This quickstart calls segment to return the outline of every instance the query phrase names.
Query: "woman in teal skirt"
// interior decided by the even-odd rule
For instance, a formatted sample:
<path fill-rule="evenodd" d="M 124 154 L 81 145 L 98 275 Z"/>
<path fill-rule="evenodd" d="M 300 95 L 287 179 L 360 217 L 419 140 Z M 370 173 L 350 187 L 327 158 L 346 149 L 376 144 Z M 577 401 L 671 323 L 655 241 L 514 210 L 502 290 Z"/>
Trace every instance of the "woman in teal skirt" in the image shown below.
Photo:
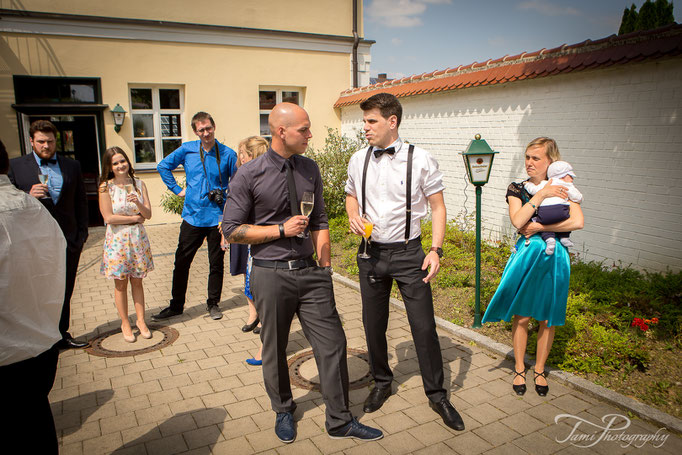
<path fill-rule="evenodd" d="M 511 222 L 523 236 L 517 241 L 516 250 L 511 256 L 505 268 L 498 288 L 486 310 L 482 322 L 510 321 L 513 317 L 512 337 L 515 362 L 513 389 L 519 396 L 526 392 L 526 369 L 524 359 L 528 336 L 528 325 L 531 317 L 540 322 L 534 371 L 536 393 L 545 397 L 549 389 L 546 379 L 545 364 L 553 342 L 555 326 L 565 324 L 566 306 L 570 273 L 570 260 L 567 250 L 558 243 L 554 255 L 545 254 L 545 243 L 538 233 L 542 231 L 569 232 L 583 228 L 583 214 L 579 204 L 570 202 L 570 218 L 560 223 L 545 225 L 530 221 L 535 214 L 537 208 L 545 198 L 554 197 L 567 198 L 566 189 L 558 185 L 547 185 L 532 197 L 526 192 L 522 184 L 512 183 L 508 188 L 506 196 Z M 553 139 L 541 137 L 529 142 L 525 152 L 525 166 L 530 182 L 537 184 L 546 179 L 548 166 L 553 162 L 561 159 L 557 145 Z M 527 246 L 524 237 L 531 239 Z"/>

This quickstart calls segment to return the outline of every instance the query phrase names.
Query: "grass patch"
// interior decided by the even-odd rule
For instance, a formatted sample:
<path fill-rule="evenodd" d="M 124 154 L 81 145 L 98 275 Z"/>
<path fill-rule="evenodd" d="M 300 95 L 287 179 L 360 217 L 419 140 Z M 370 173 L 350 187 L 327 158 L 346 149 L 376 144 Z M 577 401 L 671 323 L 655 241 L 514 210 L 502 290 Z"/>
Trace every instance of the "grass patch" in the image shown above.
<path fill-rule="evenodd" d="M 578 374 L 592 381 L 648 404 L 677 417 L 682 417 L 682 354 L 682 272 L 652 273 L 638 271 L 625 267 L 607 267 L 600 263 L 574 260 L 572 264 L 567 310 L 566 325 L 557 328 L 548 364 Z M 432 284 L 435 311 L 438 316 L 464 327 L 472 327 L 474 317 L 475 285 L 475 234 L 466 228 L 462 230 L 454 221 L 447 224 L 441 270 Z M 482 314 L 494 294 L 511 251 L 512 238 L 501 242 L 481 244 L 481 310 Z M 347 217 L 341 216 L 330 221 L 334 270 L 356 280 L 358 271 L 356 257 L 360 237 L 350 234 Z M 511 323 L 499 322 L 485 325 L 479 332 L 500 342 L 511 345 Z M 538 324 L 531 320 L 528 352 L 531 356 L 535 354 Z M 422 224 L 422 245 L 427 251 L 431 244 L 431 227 L 429 221 Z M 400 299 L 395 285 L 391 295 Z M 636 318 L 643 322 L 634 325 Z"/>

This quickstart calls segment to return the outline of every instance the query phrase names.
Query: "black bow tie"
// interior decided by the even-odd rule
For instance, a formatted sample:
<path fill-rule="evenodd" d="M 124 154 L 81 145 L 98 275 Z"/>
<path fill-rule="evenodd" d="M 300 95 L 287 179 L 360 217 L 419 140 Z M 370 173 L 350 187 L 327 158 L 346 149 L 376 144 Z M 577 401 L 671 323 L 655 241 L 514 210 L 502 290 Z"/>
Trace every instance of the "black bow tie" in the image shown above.
<path fill-rule="evenodd" d="M 382 149 L 384 150 L 378 149 L 373 151 L 374 154 L 376 158 L 382 157 L 380 156 L 385 153 L 389 155 L 394 155 L 396 151 L 394 147 L 388 147 L 390 148 Z"/>
<path fill-rule="evenodd" d="M 43 165 L 52 164 L 56 164 L 57 162 L 57 160 L 53 158 L 54 159 L 43 159 L 41 157 L 40 161 L 40 164 Z"/>

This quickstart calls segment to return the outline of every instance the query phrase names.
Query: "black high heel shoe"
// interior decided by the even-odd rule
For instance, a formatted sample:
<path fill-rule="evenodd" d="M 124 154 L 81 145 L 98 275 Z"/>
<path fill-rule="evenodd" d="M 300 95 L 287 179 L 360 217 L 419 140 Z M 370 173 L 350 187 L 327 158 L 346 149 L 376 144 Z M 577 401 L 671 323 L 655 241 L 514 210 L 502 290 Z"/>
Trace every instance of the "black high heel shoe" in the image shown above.
<path fill-rule="evenodd" d="M 259 324 L 260 321 L 258 317 L 250 324 L 246 324 L 240 329 L 244 332 L 248 332 L 253 331 L 255 327 Z"/>
<path fill-rule="evenodd" d="M 537 381 L 536 383 L 538 377 L 542 376 L 546 379 L 548 375 L 549 374 L 545 371 L 539 372 L 534 371 L 534 376 L 535 388 L 538 395 L 542 397 L 546 396 L 549 390 L 549 386 L 548 385 L 542 386 L 537 384 Z"/>
<path fill-rule="evenodd" d="M 524 384 L 516 385 L 513 384 L 512 386 L 515 393 L 520 396 L 524 395 L 527 389 L 525 382 Z M 525 379 L 526 372 L 528 371 L 528 368 L 526 368 L 521 372 L 513 371 L 515 375 L 514 378 L 515 380 L 516 376 L 521 376 Z"/>

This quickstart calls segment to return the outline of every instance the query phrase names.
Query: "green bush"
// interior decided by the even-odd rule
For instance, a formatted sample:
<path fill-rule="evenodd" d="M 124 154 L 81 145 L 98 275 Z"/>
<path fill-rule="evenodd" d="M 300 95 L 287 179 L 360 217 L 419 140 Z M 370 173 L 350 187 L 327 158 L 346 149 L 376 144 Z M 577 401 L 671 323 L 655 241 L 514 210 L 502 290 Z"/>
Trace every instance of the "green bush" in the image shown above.
<path fill-rule="evenodd" d="M 178 196 L 169 190 L 165 190 L 167 191 L 162 195 L 160 204 L 163 210 L 168 213 L 173 213 L 181 216 L 183 210 L 184 204 L 184 197 Z M 183 177 L 178 183 L 179 187 L 186 188 L 186 181 Z"/>
<path fill-rule="evenodd" d="M 330 219 L 345 215 L 345 199 L 346 195 L 344 190 L 347 177 L 348 163 L 354 152 L 366 145 L 363 132 L 358 130 L 354 139 L 342 136 L 337 129 L 328 128 L 328 134 L 325 140 L 325 147 L 321 150 L 309 149 L 305 155 L 316 161 L 319 167 L 324 185 L 323 192 L 327 215 Z"/>

